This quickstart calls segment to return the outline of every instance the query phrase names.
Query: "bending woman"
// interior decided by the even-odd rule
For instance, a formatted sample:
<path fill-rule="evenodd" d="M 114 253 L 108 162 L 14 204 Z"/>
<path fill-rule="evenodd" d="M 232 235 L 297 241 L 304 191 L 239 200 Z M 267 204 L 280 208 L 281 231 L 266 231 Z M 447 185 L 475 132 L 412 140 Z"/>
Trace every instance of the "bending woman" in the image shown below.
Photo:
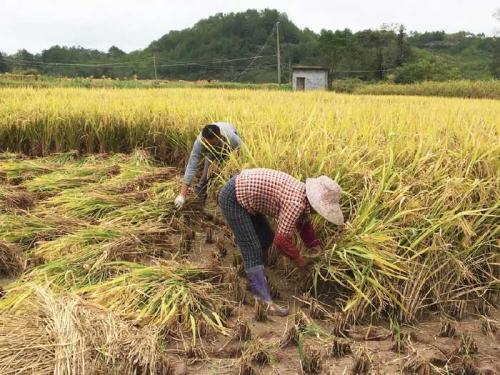
<path fill-rule="evenodd" d="M 326 176 L 308 179 L 304 183 L 283 172 L 269 169 L 247 169 L 230 179 L 219 193 L 219 205 L 226 220 L 234 235 L 241 252 L 246 273 L 255 298 L 262 300 L 268 304 L 268 313 L 283 316 L 288 315 L 288 310 L 273 303 L 264 272 L 264 266 L 270 246 L 274 244 L 281 253 L 289 258 L 301 269 L 307 264 L 292 241 L 292 232 L 296 229 L 307 248 L 321 248 L 320 241 L 316 237 L 308 216 L 315 211 L 332 223 L 339 225 L 343 224 L 343 217 L 339 204 L 341 189 L 337 183 Z M 277 222 L 276 234 L 274 234 L 265 215 L 276 218 Z"/>

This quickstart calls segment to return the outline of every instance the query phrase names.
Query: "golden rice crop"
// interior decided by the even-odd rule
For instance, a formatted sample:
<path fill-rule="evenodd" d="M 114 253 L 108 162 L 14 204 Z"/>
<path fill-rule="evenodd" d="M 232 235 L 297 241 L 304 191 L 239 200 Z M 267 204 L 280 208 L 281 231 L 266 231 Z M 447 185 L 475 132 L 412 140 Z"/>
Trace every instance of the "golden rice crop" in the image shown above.
<path fill-rule="evenodd" d="M 471 80 L 458 80 L 456 81 L 449 81 L 441 82 L 431 81 L 405 84 L 380 83 L 365 85 L 360 85 L 352 90 L 356 94 L 387 95 L 407 95 L 430 96 L 460 97 L 467 98 L 481 98 L 500 99 L 500 80 L 483 81 Z"/>
<path fill-rule="evenodd" d="M 341 95 L 330 93 L 185 89 L 153 90 L 88 90 L 68 89 L 0 89 L 0 150 L 38 155 L 75 150 L 82 152 L 127 152 L 139 147 L 147 149 L 159 159 L 179 163 L 185 160 L 195 135 L 201 125 L 211 121 L 229 121 L 236 125 L 245 143 L 239 160 L 233 158 L 222 174 L 222 179 L 240 168 L 265 167 L 286 171 L 300 179 L 325 173 L 337 180 L 344 190 L 343 207 L 347 222 L 342 228 L 332 227 L 319 218 L 314 219 L 324 243 L 324 257 L 316 265 L 313 277 L 315 289 L 324 292 L 334 290 L 330 304 L 341 302 L 342 308 L 357 318 L 374 313 L 396 315 L 403 320 L 416 320 L 428 308 L 449 310 L 475 301 L 498 291 L 498 220 L 500 213 L 500 196 L 499 158 L 500 102 L 496 100 Z M 127 211 L 127 201 L 106 191 L 79 197 L 69 190 L 51 200 L 55 207 L 61 207 L 74 217 L 103 219 L 120 211 L 123 220 L 138 223 L 141 219 L 136 210 Z M 12 167 L 6 173 L 8 178 L 22 177 L 35 178 L 49 172 L 40 167 L 33 176 Z M 148 205 L 152 218 L 161 211 L 162 203 L 171 200 L 173 190 L 169 189 L 154 206 Z M 110 285 L 111 290 L 120 290 L 121 285 Z"/>

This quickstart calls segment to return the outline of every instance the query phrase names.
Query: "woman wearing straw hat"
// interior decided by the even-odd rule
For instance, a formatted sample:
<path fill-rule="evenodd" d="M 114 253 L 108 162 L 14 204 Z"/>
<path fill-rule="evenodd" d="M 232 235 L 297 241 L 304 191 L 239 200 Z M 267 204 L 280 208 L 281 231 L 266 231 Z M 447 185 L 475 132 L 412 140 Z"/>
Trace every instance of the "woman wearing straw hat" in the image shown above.
<path fill-rule="evenodd" d="M 272 300 L 264 271 L 264 266 L 268 250 L 272 244 L 282 253 L 289 258 L 300 268 L 305 266 L 306 262 L 292 242 L 292 232 L 296 229 L 307 248 L 320 248 L 320 241 L 316 237 L 308 217 L 311 212 L 318 213 L 330 222 L 339 225 L 343 224 L 343 217 L 339 204 L 341 189 L 339 185 L 327 176 L 307 179 L 304 183 L 285 173 L 275 170 L 258 168 L 245 170 L 230 179 L 219 193 L 218 201 L 225 219 L 235 236 L 236 242 L 241 252 L 246 273 L 255 298 L 266 302 L 270 313 L 276 315 L 284 316 L 288 314 L 288 309 L 276 305 Z M 276 218 L 277 222 L 276 235 L 272 230 L 265 215 Z"/>

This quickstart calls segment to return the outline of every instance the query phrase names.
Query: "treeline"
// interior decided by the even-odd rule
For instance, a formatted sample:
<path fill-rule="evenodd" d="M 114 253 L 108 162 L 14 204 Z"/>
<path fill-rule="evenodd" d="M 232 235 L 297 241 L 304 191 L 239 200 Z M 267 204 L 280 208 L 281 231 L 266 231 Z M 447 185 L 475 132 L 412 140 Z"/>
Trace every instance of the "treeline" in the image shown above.
<path fill-rule="evenodd" d="M 12 55 L 0 54 L 0 72 L 29 72 L 47 75 L 71 77 L 97 77 L 155 79 L 213 80 L 242 82 L 273 82 L 277 81 L 276 40 L 276 25 L 279 20 L 282 81 L 288 81 L 291 66 L 298 64 L 307 65 L 325 65 L 331 68 L 334 78 L 346 78 L 365 81 L 378 80 L 389 80 L 400 83 L 408 83 L 428 80 L 487 79 L 500 77 L 500 42 L 498 38 L 464 32 L 449 34 L 441 31 L 420 33 L 408 32 L 403 25 L 385 25 L 379 29 L 354 32 L 350 30 L 323 30 L 318 34 L 306 28 L 302 30 L 289 20 L 286 14 L 267 9 L 263 11 L 249 10 L 239 13 L 219 14 L 200 21 L 192 27 L 179 31 L 171 31 L 142 50 L 126 53 L 114 45 L 106 52 L 78 47 L 54 46 L 35 55 L 23 49 Z"/>

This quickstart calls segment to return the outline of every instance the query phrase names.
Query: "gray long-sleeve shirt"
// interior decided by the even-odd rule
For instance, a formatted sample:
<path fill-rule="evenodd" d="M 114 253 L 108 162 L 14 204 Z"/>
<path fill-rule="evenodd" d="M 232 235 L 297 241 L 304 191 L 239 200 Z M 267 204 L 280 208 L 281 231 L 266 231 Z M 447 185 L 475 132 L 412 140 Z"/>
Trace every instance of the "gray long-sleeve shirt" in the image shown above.
<path fill-rule="evenodd" d="M 186 185 L 191 185 L 193 179 L 200 163 L 200 159 L 204 157 L 211 160 L 214 156 L 212 154 L 203 143 L 201 134 L 199 134 L 193 146 L 187 165 L 183 180 Z M 225 145 L 232 151 L 236 150 L 241 147 L 242 141 L 232 124 L 225 122 L 217 122 L 212 124 L 214 124 L 218 126 L 220 130 L 221 136 L 225 141 Z"/>

